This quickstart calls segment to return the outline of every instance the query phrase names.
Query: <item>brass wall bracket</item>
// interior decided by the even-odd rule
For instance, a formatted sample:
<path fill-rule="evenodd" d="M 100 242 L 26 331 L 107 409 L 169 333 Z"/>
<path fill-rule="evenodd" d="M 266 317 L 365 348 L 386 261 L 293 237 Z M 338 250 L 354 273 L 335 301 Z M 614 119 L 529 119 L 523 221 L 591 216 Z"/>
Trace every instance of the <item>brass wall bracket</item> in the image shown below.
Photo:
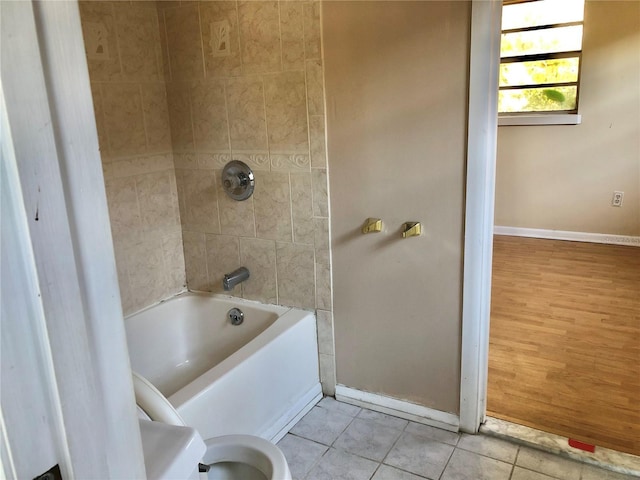
<path fill-rule="evenodd" d="M 420 222 L 407 222 L 402 225 L 402 237 L 405 238 L 417 236 L 420 236 L 422 228 Z"/>
<path fill-rule="evenodd" d="M 381 219 L 377 218 L 368 218 L 364 223 L 361 230 L 363 234 L 381 232 L 383 228 L 383 224 Z"/>

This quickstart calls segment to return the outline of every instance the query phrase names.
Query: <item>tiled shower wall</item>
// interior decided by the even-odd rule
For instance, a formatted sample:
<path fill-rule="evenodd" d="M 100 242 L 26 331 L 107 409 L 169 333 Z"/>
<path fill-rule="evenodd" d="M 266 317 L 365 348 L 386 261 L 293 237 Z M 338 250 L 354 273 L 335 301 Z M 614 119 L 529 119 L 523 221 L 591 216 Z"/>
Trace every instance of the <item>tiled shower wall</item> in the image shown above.
<path fill-rule="evenodd" d="M 319 1 L 161 1 L 121 2 L 93 1 L 80 4 L 124 311 L 130 313 L 180 291 L 186 282 L 191 290 L 220 292 L 223 274 L 243 265 L 249 268 L 252 277 L 229 293 L 249 299 L 311 309 L 317 311 L 321 372 L 325 392 L 332 394 L 335 383 L 331 287 L 323 77 L 320 35 Z M 221 190 L 220 171 L 231 158 L 244 161 L 254 169 L 257 190 L 248 201 L 234 202 Z"/>
<path fill-rule="evenodd" d="M 183 289 L 185 284 L 185 271 L 165 85 L 161 51 L 158 16 L 155 2 L 126 2 L 88 1 L 79 4 L 94 104 L 122 301 L 125 314 L 141 309 Z"/>
<path fill-rule="evenodd" d="M 322 373 L 326 391 L 330 392 L 334 383 L 327 182 L 327 162 L 325 148 L 324 93 L 320 33 L 320 4 L 316 1 L 192 1 L 186 2 L 158 2 L 177 183 L 183 232 L 187 282 L 191 290 L 221 292 L 223 274 L 245 265 L 251 272 L 251 278 L 235 288 L 230 294 L 254 300 L 318 310 Z M 232 201 L 221 189 L 220 173 L 223 166 L 232 159 L 243 160 L 254 170 L 256 182 L 255 195 L 243 202 Z"/>

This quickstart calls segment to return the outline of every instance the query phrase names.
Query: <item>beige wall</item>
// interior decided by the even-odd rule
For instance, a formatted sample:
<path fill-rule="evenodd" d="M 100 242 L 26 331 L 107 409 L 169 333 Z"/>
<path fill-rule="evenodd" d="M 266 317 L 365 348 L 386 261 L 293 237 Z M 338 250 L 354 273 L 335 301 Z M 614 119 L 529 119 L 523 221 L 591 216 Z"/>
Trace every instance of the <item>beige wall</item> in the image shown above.
<path fill-rule="evenodd" d="M 160 45 L 158 17 L 155 2 L 90 2 L 79 3 L 96 117 L 122 301 L 125 313 L 130 313 L 178 292 L 185 286 L 184 261 L 163 68 Z"/>
<path fill-rule="evenodd" d="M 330 315 L 331 304 L 326 153 L 324 135 L 324 99 L 320 37 L 319 2 L 262 1 L 258 2 L 205 1 L 181 3 L 159 2 L 161 31 L 166 32 L 164 47 L 172 138 L 184 240 L 187 281 L 190 289 L 221 292 L 223 274 L 243 265 L 250 269 L 251 278 L 233 290 L 231 294 L 260 301 L 321 310 L 321 316 Z M 230 159 L 242 160 L 253 168 L 256 180 L 255 194 L 248 200 L 241 202 L 230 200 L 221 189 L 220 171 Z M 229 28 L 228 52 L 215 51 L 213 33 L 221 24 Z"/>
<path fill-rule="evenodd" d="M 583 124 L 576 126 L 527 126 L 499 128 L 495 220 L 495 225 L 625 235 L 640 235 L 640 1 L 586 1 L 579 108 Z M 621 208 L 611 207 L 613 190 L 625 191 L 624 203 Z"/>
<path fill-rule="evenodd" d="M 323 4 L 323 33 L 327 103 L 328 154 L 330 174 L 336 370 L 338 384 L 405 400 L 455 414 L 459 411 L 462 267 L 470 15 L 469 2 L 429 2 L 327 2 Z M 423 221 L 424 232 L 420 238 L 401 239 L 400 224 L 410 220 Z M 362 235 L 359 228 L 369 216 L 382 218 L 387 228 L 381 233 Z"/>

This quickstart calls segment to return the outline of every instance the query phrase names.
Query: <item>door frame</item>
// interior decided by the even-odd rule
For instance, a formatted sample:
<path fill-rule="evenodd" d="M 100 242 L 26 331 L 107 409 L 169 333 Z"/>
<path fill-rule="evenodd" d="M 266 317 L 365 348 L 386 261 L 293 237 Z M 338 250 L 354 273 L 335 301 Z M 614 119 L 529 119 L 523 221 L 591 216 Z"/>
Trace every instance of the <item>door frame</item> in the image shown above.
<path fill-rule="evenodd" d="M 33 432 L 51 432 L 48 439 L 39 439 L 51 447 L 46 458 L 38 462 L 58 463 L 64 478 L 146 478 L 122 312 L 87 64 L 77 1 L 61 2 L 29 1 L 0 3 L 2 58 L 0 72 L 2 129 L 2 170 L 12 172 L 10 191 L 2 191 L 13 207 L 14 219 L 2 219 L 2 228 L 13 226 L 21 241 L 3 244 L 3 255 L 21 262 L 32 283 L 25 286 L 20 300 L 38 314 L 23 313 L 29 309 L 18 310 L 16 298 L 1 297 L 3 331 L 12 333 L 19 347 L 3 356 L 3 367 L 16 369 L 5 389 L 25 396 L 0 405 L 0 478 L 32 478 L 36 462 L 30 462 Z M 37 387 L 51 410 L 47 418 L 26 413 L 18 401 L 33 402 L 21 387 L 33 381 L 37 363 L 45 380 Z M 35 351 L 39 361 L 22 361 L 28 349 Z M 20 320 L 31 327 L 31 333 L 19 328 Z M 3 263 L 3 280 L 12 279 Z"/>
<path fill-rule="evenodd" d="M 485 419 L 488 363 L 491 287 L 497 134 L 497 106 L 502 0 L 472 0 L 468 112 L 467 162 L 464 257 L 460 398 L 460 430 L 475 434 Z"/>

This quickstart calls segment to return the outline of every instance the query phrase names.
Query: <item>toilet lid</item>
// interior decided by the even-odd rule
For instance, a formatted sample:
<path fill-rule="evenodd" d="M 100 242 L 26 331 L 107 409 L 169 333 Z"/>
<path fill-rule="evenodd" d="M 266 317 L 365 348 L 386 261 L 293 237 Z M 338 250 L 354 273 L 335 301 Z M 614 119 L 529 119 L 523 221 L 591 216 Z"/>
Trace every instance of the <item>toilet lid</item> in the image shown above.
<path fill-rule="evenodd" d="M 186 424 L 173 406 L 160 391 L 144 377 L 137 373 L 132 371 L 134 391 L 137 405 L 146 413 L 151 420 L 178 426 L 186 426 Z"/>

